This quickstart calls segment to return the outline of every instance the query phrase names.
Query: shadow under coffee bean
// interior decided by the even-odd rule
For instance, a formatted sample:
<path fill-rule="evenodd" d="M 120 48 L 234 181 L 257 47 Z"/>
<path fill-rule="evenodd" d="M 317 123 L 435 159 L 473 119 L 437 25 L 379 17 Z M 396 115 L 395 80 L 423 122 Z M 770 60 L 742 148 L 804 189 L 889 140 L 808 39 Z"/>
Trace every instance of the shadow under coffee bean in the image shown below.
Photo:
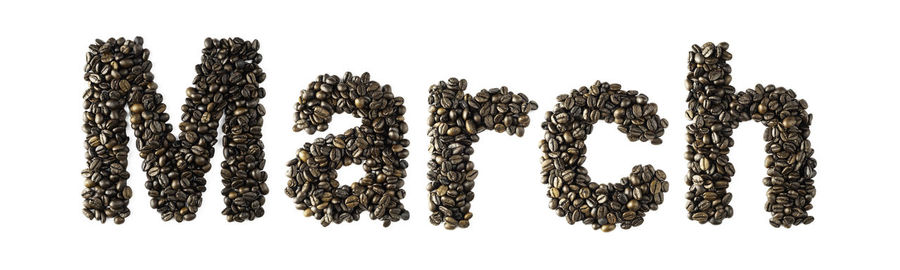
<path fill-rule="evenodd" d="M 546 132 L 539 146 L 542 151 L 542 182 L 549 185 L 550 208 L 554 210 L 570 224 L 580 222 L 606 232 L 613 231 L 618 223 L 623 230 L 643 224 L 646 212 L 657 209 L 664 199 L 664 193 L 669 190 L 665 172 L 656 169 L 651 165 L 638 165 L 633 167 L 630 175 L 621 179 L 619 183 L 600 184 L 593 182 L 583 164 L 586 160 L 586 150 L 585 139 L 591 134 L 594 124 L 601 120 L 618 125 L 618 130 L 625 134 L 630 141 L 649 141 L 654 145 L 662 143 L 661 137 L 669 123 L 657 115 L 657 104 L 649 102 L 648 97 L 633 90 L 623 91 L 620 85 L 597 81 L 594 85 L 573 90 L 568 94 L 558 96 L 554 109 L 545 113 L 545 121 L 541 126 Z"/>
<path fill-rule="evenodd" d="M 706 43 L 701 46 L 693 45 L 688 58 L 689 73 L 684 85 L 689 92 L 687 118 L 693 121 L 687 128 L 687 151 L 684 156 L 689 162 L 689 171 L 685 181 L 690 188 L 686 195 L 688 218 L 701 223 L 720 224 L 724 219 L 732 216 L 734 211 L 730 204 L 733 195 L 727 190 L 735 170 L 727 155 L 734 143 L 731 135 L 740 122 L 752 119 L 765 125 L 765 150 L 768 155 L 764 162 L 768 176 L 762 180 L 768 188 L 765 209 L 773 214 L 769 224 L 775 227 L 789 228 L 794 225 L 809 224 L 815 219 L 806 212 L 812 209 L 811 201 L 816 193 L 813 179 L 817 162 L 812 156 L 814 152 L 809 139 L 812 116 L 806 112 L 808 105 L 805 100 L 797 99 L 794 91 L 779 87 L 758 85 L 739 94 L 731 84 L 731 67 L 727 62 L 733 57 L 727 50 L 730 46 L 724 42 L 717 45 Z"/>
<path fill-rule="evenodd" d="M 202 203 L 201 194 L 206 190 L 204 174 L 211 168 L 209 161 L 212 156 L 221 117 L 225 116 L 223 144 L 225 159 L 222 163 L 223 193 L 226 208 L 221 212 L 231 221 L 252 220 L 263 215 L 264 195 L 268 193 L 266 178 L 261 128 L 265 108 L 258 101 L 265 96 L 265 90 L 258 85 L 265 80 L 265 74 L 258 66 L 262 58 L 258 53 L 259 42 L 239 39 L 205 39 L 201 63 L 194 68 L 197 74 L 193 81 L 194 86 L 187 89 L 178 139 L 172 132 L 162 95 L 157 92 L 148 49 L 143 48 L 143 39 L 137 36 L 133 41 L 122 38 L 97 41 L 89 46 L 84 78 L 90 85 L 83 95 L 85 112 L 83 130 L 87 135 L 85 143 L 88 168 L 81 172 L 86 180 L 82 196 L 85 200 L 83 213 L 88 218 L 105 222 L 107 218 L 113 218 L 115 223 L 120 224 L 131 214 L 127 206 L 133 190 L 125 184 L 130 174 L 126 171 L 128 150 L 125 126 L 129 121 L 136 137 L 136 146 L 143 160 L 142 169 L 147 175 L 146 187 L 150 198 L 150 206 L 159 212 L 163 220 L 192 221 Z M 126 107 L 131 113 L 130 118 L 125 114 Z"/>

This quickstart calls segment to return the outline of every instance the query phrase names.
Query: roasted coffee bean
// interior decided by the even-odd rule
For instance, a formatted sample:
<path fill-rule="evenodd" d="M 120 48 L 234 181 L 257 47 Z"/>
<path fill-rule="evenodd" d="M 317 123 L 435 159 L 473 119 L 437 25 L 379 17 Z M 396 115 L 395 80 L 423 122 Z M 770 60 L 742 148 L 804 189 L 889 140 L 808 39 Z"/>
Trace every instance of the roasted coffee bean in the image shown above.
<path fill-rule="evenodd" d="M 665 173 L 661 170 L 656 170 L 650 165 L 633 167 L 630 175 L 621 179 L 619 183 L 599 184 L 592 181 L 586 168 L 582 166 L 586 159 L 585 139 L 592 131 L 594 124 L 601 120 L 618 125 L 618 129 L 632 141 L 649 141 L 654 144 L 659 144 L 668 122 L 656 114 L 656 104 L 649 103 L 646 96 L 635 91 L 622 91 L 620 85 L 597 81 L 594 85 L 573 90 L 568 94 L 558 96 L 554 109 L 546 113 L 542 127 L 546 132 L 539 145 L 542 151 L 542 182 L 549 186 L 550 207 L 571 224 L 581 222 L 606 232 L 614 230 L 617 223 L 623 230 L 641 225 L 647 211 L 656 210 L 663 201 L 663 194 L 668 190 Z"/>
<path fill-rule="evenodd" d="M 143 38 L 137 37 L 133 41 L 122 38 L 97 41 L 89 46 L 85 76 L 90 85 L 84 95 L 85 122 L 83 129 L 86 133 L 88 168 L 81 173 L 90 182 L 82 193 L 85 200 L 85 216 L 102 221 L 112 217 L 115 223 L 122 223 L 130 213 L 127 206 L 133 191 L 124 183 L 130 175 L 125 171 L 128 150 L 125 129 L 129 121 L 134 132 L 139 155 L 144 159 L 142 167 L 148 177 L 145 186 L 151 199 L 150 205 L 160 213 L 163 220 L 193 220 L 202 202 L 201 195 L 206 189 L 204 175 L 209 169 L 221 116 L 226 116 L 222 128 L 225 159 L 222 163 L 223 195 L 235 193 L 241 196 L 226 196 L 224 214 L 229 221 L 252 220 L 263 215 L 264 196 L 268 191 L 264 169 L 265 163 L 260 131 L 265 110 L 258 101 L 265 96 L 265 90 L 258 86 L 266 77 L 258 65 L 261 60 L 258 41 L 245 41 L 239 38 L 225 39 L 206 39 L 201 62 L 195 68 L 194 86 L 188 89 L 180 125 L 181 133 L 177 139 L 173 134 L 162 95 L 156 92 L 158 87 L 153 81 L 149 51 L 142 46 Z M 131 117 L 126 117 L 125 107 L 131 111 Z"/>
<path fill-rule="evenodd" d="M 727 43 L 707 43 L 700 46 L 694 45 L 688 59 L 689 72 L 685 82 L 688 93 L 686 116 L 693 122 L 687 128 L 687 151 L 684 156 L 689 162 L 686 183 L 690 188 L 687 194 L 689 218 L 701 223 L 720 224 L 724 219 L 733 216 L 733 210 L 730 205 L 732 193 L 726 191 L 735 170 L 728 157 L 729 148 L 735 144 L 731 135 L 740 122 L 752 120 L 763 123 L 766 127 L 764 135 L 767 156 L 764 162 L 768 175 L 762 182 L 769 187 L 765 209 L 773 214 L 769 224 L 775 227 L 787 227 L 811 222 L 815 219 L 806 212 L 812 208 L 811 202 L 816 192 L 813 179 L 817 162 L 812 156 L 813 152 L 809 138 L 812 115 L 807 113 L 807 102 L 797 98 L 794 91 L 779 87 L 758 85 L 754 88 L 738 93 L 731 84 L 731 67 L 727 62 L 732 58 Z"/>
<path fill-rule="evenodd" d="M 289 180 L 284 193 L 293 198 L 297 209 L 303 210 L 305 215 L 315 217 L 324 227 L 334 223 L 358 221 L 361 213 L 368 210 L 370 219 L 382 221 L 386 228 L 390 223 L 409 219 L 409 213 L 401 202 L 406 193 L 402 188 L 406 174 L 409 141 L 402 136 L 409 130 L 404 117 L 406 109 L 403 98 L 393 94 L 390 85 L 383 85 L 371 80 L 368 72 L 356 77 L 348 72 L 342 77 L 326 74 L 320 76 L 301 92 L 299 100 L 296 104 L 294 131 L 305 131 L 310 134 L 327 130 L 333 114 L 348 113 L 361 119 L 363 124 L 336 135 L 330 134 L 323 138 L 318 138 L 299 149 L 296 157 L 287 163 Z M 341 185 L 337 180 L 337 170 L 352 164 L 362 165 L 367 175 L 350 185 Z"/>
<path fill-rule="evenodd" d="M 430 143 L 429 147 L 432 157 L 428 164 L 429 171 L 426 175 L 430 181 L 426 188 L 430 193 L 431 224 L 440 225 L 443 221 L 445 229 L 465 228 L 469 226 L 472 214 L 469 210 L 474 196 L 473 189 L 478 172 L 470 158 L 474 151 L 473 144 L 479 140 L 478 133 L 485 130 L 493 130 L 500 133 L 505 132 L 510 135 L 522 136 L 528 123 L 527 113 L 537 109 L 537 103 L 529 100 L 526 95 L 510 92 L 507 87 L 484 89 L 473 95 L 465 93 L 468 82 L 464 79 L 451 78 L 430 87 L 428 100 L 430 115 L 428 119 Z"/>

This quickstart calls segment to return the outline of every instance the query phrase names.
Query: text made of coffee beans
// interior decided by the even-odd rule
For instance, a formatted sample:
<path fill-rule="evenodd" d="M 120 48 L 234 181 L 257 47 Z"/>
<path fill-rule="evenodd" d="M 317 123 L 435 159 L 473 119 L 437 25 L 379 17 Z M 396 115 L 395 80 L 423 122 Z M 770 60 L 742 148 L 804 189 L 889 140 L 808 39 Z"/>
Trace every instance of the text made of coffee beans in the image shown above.
<path fill-rule="evenodd" d="M 132 40 L 112 38 L 89 45 L 83 79 L 90 84 L 83 96 L 86 168 L 83 172 L 83 214 L 89 219 L 122 224 L 131 213 L 128 206 L 134 190 L 127 184 L 128 138 L 124 129 L 130 123 L 146 177 L 145 186 L 153 209 L 160 213 L 162 220 L 189 221 L 197 217 L 221 122 L 224 160 L 221 164 L 223 211 L 227 221 L 245 222 L 264 216 L 265 195 L 269 192 L 262 139 L 265 89 L 260 86 L 267 76 L 260 67 L 260 43 L 239 38 L 205 39 L 193 86 L 187 88 L 177 138 L 151 71 L 152 62 L 140 36 Z M 812 114 L 807 113 L 808 104 L 788 88 L 759 85 L 739 93 L 731 85 L 728 43 L 693 45 L 688 58 L 689 72 L 684 84 L 688 92 L 686 117 L 692 121 L 687 127 L 687 217 L 698 222 L 718 225 L 734 214 L 728 187 L 735 170 L 728 157 L 733 131 L 742 121 L 754 120 L 764 125 L 767 198 L 764 209 L 771 213 L 770 225 L 786 228 L 815 221 L 811 214 L 816 163 L 809 138 Z M 377 83 L 366 73 L 356 76 L 347 71 L 343 76 L 322 74 L 303 89 L 295 106 L 293 131 L 310 133 L 327 131 L 334 114 L 347 113 L 361 120 L 361 124 L 340 134 L 329 134 L 304 145 L 288 163 L 286 193 L 304 215 L 315 217 L 324 226 L 358 221 L 363 213 L 385 225 L 411 218 L 403 203 L 409 156 L 404 98 L 393 93 L 390 85 Z M 605 232 L 636 227 L 644 223 L 648 211 L 659 209 L 669 188 L 666 173 L 649 165 L 634 165 L 629 175 L 612 184 L 592 181 L 585 166 L 587 148 L 585 141 L 597 122 L 613 123 L 630 140 L 660 144 L 668 121 L 657 114 L 658 106 L 646 95 L 634 90 L 623 90 L 620 84 L 598 81 L 557 97 L 557 104 L 543 116 L 544 137 L 540 141 L 542 182 L 548 186 L 549 207 L 570 224 L 582 223 Z M 431 224 L 450 229 L 470 227 L 477 171 L 470 157 L 482 131 L 488 130 L 522 137 L 531 121 L 528 113 L 538 109 L 538 103 L 505 87 L 484 89 L 472 94 L 466 92 L 468 80 L 452 78 L 428 87 L 428 150 L 431 154 L 426 175 Z M 360 164 L 366 175 L 348 186 L 336 181 L 340 168 Z"/>

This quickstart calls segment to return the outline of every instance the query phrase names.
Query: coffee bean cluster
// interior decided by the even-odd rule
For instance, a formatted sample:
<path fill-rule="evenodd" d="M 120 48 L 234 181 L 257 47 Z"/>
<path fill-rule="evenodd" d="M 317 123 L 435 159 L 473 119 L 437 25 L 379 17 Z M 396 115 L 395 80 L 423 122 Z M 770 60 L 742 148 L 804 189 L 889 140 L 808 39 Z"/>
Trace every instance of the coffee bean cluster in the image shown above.
<path fill-rule="evenodd" d="M 129 175 L 125 170 L 128 150 L 125 129 L 126 121 L 130 122 L 136 138 L 136 146 L 143 160 L 142 169 L 148 177 L 145 186 L 151 199 L 150 206 L 159 212 L 163 220 L 192 221 L 202 203 L 201 193 L 206 191 L 204 174 L 211 168 L 209 161 L 212 156 L 221 117 L 225 114 L 224 135 L 225 162 L 221 163 L 226 207 L 222 213 L 231 221 L 252 220 L 263 215 L 264 196 L 268 191 L 265 181 L 263 145 L 260 140 L 262 120 L 265 110 L 258 100 L 265 96 L 265 90 L 258 85 L 266 76 L 258 66 L 262 58 L 257 52 L 260 43 L 239 39 L 206 39 L 200 64 L 195 67 L 197 74 L 193 82 L 194 86 L 187 89 L 178 139 L 173 134 L 162 95 L 157 92 L 148 49 L 143 48 L 143 39 L 138 37 L 133 40 L 119 39 L 100 40 L 89 46 L 84 79 L 90 82 L 90 88 L 84 93 L 85 122 L 83 129 L 87 136 L 86 143 L 88 168 L 81 173 L 86 179 L 83 193 L 86 217 L 104 222 L 110 216 L 117 223 L 122 223 L 129 214 L 127 203 L 133 192 L 125 183 Z M 130 119 L 126 114 L 126 107 L 131 113 Z"/>
<path fill-rule="evenodd" d="M 656 170 L 652 165 L 634 166 L 629 176 L 621 178 L 619 183 L 598 184 L 592 181 L 583 164 L 586 160 L 586 138 L 592 131 L 594 124 L 601 120 L 618 125 L 618 130 L 626 135 L 630 141 L 649 141 L 653 144 L 659 144 L 669 122 L 657 115 L 658 105 L 648 102 L 648 97 L 633 90 L 623 91 L 620 85 L 597 81 L 594 85 L 573 90 L 568 95 L 559 95 L 553 111 L 548 111 L 541 126 L 546 132 L 539 146 L 542 151 L 542 182 L 549 185 L 550 209 L 554 210 L 570 224 L 581 222 L 606 232 L 613 231 L 618 223 L 622 229 L 628 229 L 642 224 L 647 211 L 658 209 L 664 198 L 664 193 L 668 191 L 667 175 L 661 170 Z"/>
<path fill-rule="evenodd" d="M 289 180 L 284 193 L 294 199 L 297 209 L 302 210 L 306 216 L 312 216 L 321 221 L 322 227 L 334 223 L 351 222 L 359 220 L 361 212 L 368 211 L 370 219 L 383 221 L 385 227 L 400 220 L 408 220 L 409 214 L 401 202 L 407 193 L 402 189 L 406 172 L 409 141 L 402 136 L 409 130 L 404 117 L 406 110 L 403 97 L 394 96 L 389 85 L 382 85 L 370 79 L 368 72 L 356 77 L 348 72 L 342 77 L 327 74 L 319 76 L 302 91 L 296 107 L 294 132 L 305 131 L 310 134 L 326 130 L 335 113 L 349 113 L 362 120 L 362 124 L 341 134 L 330 134 L 323 138 L 318 138 L 299 149 L 296 157 L 287 163 Z M 350 185 L 341 185 L 337 180 L 337 170 L 352 164 L 361 164 L 367 175 Z"/>
<path fill-rule="evenodd" d="M 767 126 L 763 137 L 766 142 L 765 150 L 768 155 L 764 162 L 768 176 L 762 180 L 768 188 L 765 209 L 773 214 L 770 223 L 773 227 L 789 226 L 812 223 L 815 219 L 806 212 L 812 209 L 811 201 L 816 192 L 814 184 L 816 161 L 812 156 L 814 152 L 809 139 L 812 116 L 806 112 L 808 105 L 805 100 L 797 99 L 794 91 L 779 87 L 758 85 L 739 94 L 731 84 L 731 66 L 726 62 L 732 59 L 728 43 L 707 43 L 700 46 L 694 45 L 689 55 L 689 71 L 685 84 L 689 92 L 686 116 L 693 121 L 687 128 L 687 150 L 685 157 L 689 162 L 689 172 L 685 182 L 690 188 L 686 196 L 689 201 L 687 205 L 688 218 L 702 223 L 720 224 L 724 219 L 733 216 L 733 209 L 729 204 L 733 196 L 727 189 L 735 170 L 727 155 L 734 143 L 731 135 L 740 122 L 754 120 Z"/>
<path fill-rule="evenodd" d="M 479 140 L 478 133 L 485 130 L 493 130 L 499 133 L 505 132 L 510 135 L 522 136 L 530 121 L 527 113 L 538 108 L 537 102 L 529 100 L 526 95 L 510 92 L 507 87 L 484 89 L 474 95 L 466 94 L 467 80 L 451 78 L 430 87 L 428 99 L 430 115 L 428 119 L 430 143 L 429 148 L 433 158 L 428 162 L 429 171 L 427 175 L 430 181 L 426 188 L 430 193 L 429 197 L 431 214 L 430 222 L 435 225 L 443 223 L 446 229 L 467 228 L 473 215 L 470 211 L 472 201 L 474 197 L 473 189 L 478 172 L 470 158 L 474 151 L 473 144 Z"/>

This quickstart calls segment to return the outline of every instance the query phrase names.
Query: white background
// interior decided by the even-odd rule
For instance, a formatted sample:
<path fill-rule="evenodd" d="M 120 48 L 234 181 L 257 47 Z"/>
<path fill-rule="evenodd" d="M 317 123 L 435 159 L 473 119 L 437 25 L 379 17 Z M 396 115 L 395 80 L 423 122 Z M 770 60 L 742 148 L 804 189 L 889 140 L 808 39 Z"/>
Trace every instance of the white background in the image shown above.
<path fill-rule="evenodd" d="M 38 268 L 199 269 L 229 268 L 360 269 L 369 265 L 377 269 L 484 269 L 490 266 L 531 269 L 705 267 L 769 268 L 810 267 L 894 268 L 898 236 L 895 205 L 898 188 L 896 115 L 898 63 L 897 7 L 858 1 L 842 4 L 818 2 L 808 4 L 759 1 L 735 5 L 724 1 L 640 3 L 571 3 L 533 4 L 521 2 L 375 3 L 371 2 L 280 4 L 257 1 L 193 1 L 128 3 L 124 1 L 32 3 L 5 3 L 0 6 L 2 111 L 0 269 Z M 81 170 L 86 167 L 81 129 L 84 54 L 95 38 L 143 36 L 154 65 L 153 69 L 173 119 L 179 119 L 185 88 L 190 85 L 205 37 L 239 37 L 260 40 L 267 88 L 264 139 L 270 190 L 262 219 L 241 224 L 224 221 L 219 169 L 221 146 L 217 145 L 204 204 L 194 222 L 162 222 L 148 202 L 137 151 L 131 151 L 129 171 L 135 194 L 130 206 L 133 213 L 122 226 L 86 220 L 81 213 Z M 737 170 L 731 186 L 735 216 L 718 226 L 700 225 L 686 218 L 684 140 L 687 55 L 693 43 L 728 41 L 731 45 L 734 87 L 743 90 L 762 82 L 791 88 L 808 101 L 814 118 L 811 139 L 819 162 L 813 224 L 787 229 L 770 228 L 765 203 L 762 125 L 752 122 L 741 124 L 731 156 Z M 292 133 L 293 107 L 301 90 L 320 73 L 337 74 L 370 72 L 373 79 L 389 85 L 407 100 L 410 152 L 405 204 L 412 218 L 386 228 L 369 219 L 322 228 L 317 220 L 303 217 L 284 192 L 286 163 L 303 143 L 359 124 L 351 115 L 339 115 L 327 133 Z M 546 187 L 540 183 L 540 123 L 557 96 L 599 79 L 647 94 L 671 124 L 660 146 L 630 142 L 610 124 L 599 124 L 589 139 L 588 167 L 595 181 L 612 182 L 627 174 L 633 165 L 650 163 L 668 173 L 671 186 L 666 202 L 637 228 L 603 233 L 581 224 L 569 225 L 547 207 Z M 484 132 L 473 157 L 479 171 L 470 229 L 447 231 L 428 222 L 427 184 L 427 88 L 452 76 L 468 79 L 471 91 L 505 85 L 536 100 L 540 107 L 522 138 Z M 347 184 L 363 174 L 356 166 L 341 170 L 339 180 Z"/>

